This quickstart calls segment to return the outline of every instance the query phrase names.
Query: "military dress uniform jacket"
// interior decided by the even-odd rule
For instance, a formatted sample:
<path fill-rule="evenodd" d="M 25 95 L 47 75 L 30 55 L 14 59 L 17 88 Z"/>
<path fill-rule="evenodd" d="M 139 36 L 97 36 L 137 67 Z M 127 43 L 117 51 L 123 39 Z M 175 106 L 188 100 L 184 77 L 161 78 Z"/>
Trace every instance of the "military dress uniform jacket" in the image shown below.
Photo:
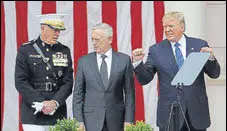
<path fill-rule="evenodd" d="M 48 125 L 54 125 L 57 119 L 60 119 L 67 116 L 66 101 L 67 97 L 72 93 L 73 79 L 72 59 L 71 58 L 70 50 L 67 46 L 63 45 L 59 42 L 53 45 L 48 45 L 41 41 L 40 36 L 38 39 L 34 40 L 22 45 L 19 50 L 16 58 L 15 75 L 15 86 L 18 91 L 22 97 L 21 107 L 22 121 L 23 124 Z M 59 104 L 59 106 L 54 114 L 55 115 L 46 115 L 40 112 L 34 115 L 35 109 L 31 107 L 33 103 L 31 102 L 41 102 L 45 100 L 56 100 Z M 43 60 L 41 56 L 37 52 L 33 46 L 34 43 L 37 43 L 44 55 L 46 57 L 52 68 L 51 70 Z M 52 71 L 53 69 L 54 73 L 55 71 L 56 77 L 54 77 Z"/>

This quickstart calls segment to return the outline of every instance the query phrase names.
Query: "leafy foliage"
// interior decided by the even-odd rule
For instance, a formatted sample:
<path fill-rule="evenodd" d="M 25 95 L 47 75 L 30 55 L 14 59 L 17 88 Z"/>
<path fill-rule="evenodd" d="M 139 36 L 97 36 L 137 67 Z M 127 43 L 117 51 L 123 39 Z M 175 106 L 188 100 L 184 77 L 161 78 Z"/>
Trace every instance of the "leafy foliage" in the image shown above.
<path fill-rule="evenodd" d="M 74 119 L 67 119 L 65 118 L 61 120 L 57 120 L 57 124 L 56 124 L 52 127 L 49 128 L 49 131 L 80 131 L 78 130 L 79 124 L 74 117 Z M 126 131 L 154 131 L 154 130 L 150 125 L 145 123 L 146 122 L 140 121 L 136 121 L 136 124 L 134 125 L 128 126 L 126 127 Z"/>
<path fill-rule="evenodd" d="M 71 118 L 67 119 L 65 118 L 61 120 L 57 120 L 57 124 L 56 124 L 52 127 L 49 128 L 49 131 L 80 131 L 78 130 L 79 124 L 76 120 L 75 118 L 73 119 L 69 119 Z"/>
<path fill-rule="evenodd" d="M 134 125 L 128 126 L 126 127 L 126 131 L 154 131 L 154 130 L 150 125 L 145 123 L 146 122 L 140 121 L 136 121 L 136 124 Z"/>

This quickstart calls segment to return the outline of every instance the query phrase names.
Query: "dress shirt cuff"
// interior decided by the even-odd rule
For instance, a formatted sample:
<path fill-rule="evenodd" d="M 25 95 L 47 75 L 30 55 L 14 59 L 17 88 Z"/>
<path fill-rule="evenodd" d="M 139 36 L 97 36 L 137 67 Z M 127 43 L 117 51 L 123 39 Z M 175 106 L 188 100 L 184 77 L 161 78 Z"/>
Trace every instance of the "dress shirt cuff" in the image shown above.
<path fill-rule="evenodd" d="M 59 105 L 59 103 L 55 100 L 54 100 L 56 104 L 56 109 L 58 109 Z"/>
<path fill-rule="evenodd" d="M 213 61 L 215 61 L 216 60 L 214 55 L 212 54 L 209 58 L 208 60 Z"/>
<path fill-rule="evenodd" d="M 132 63 L 134 68 L 135 68 L 143 61 L 141 60 L 137 61 Z"/>

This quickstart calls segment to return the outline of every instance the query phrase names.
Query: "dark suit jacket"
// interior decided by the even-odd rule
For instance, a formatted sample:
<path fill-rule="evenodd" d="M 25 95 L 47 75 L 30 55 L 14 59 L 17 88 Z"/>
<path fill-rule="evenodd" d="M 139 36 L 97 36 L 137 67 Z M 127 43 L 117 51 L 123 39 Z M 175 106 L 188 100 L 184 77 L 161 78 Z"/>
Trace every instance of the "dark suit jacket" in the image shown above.
<path fill-rule="evenodd" d="M 157 113 L 157 124 L 161 129 L 165 129 L 166 127 L 169 116 L 171 104 L 172 103 L 177 100 L 176 95 L 177 97 L 177 89 L 173 86 L 171 86 L 171 82 L 174 77 L 178 71 L 178 69 L 174 54 L 172 49 L 171 44 L 168 40 L 163 40 L 162 42 L 154 45 L 150 47 L 148 56 L 146 64 L 141 63 L 136 67 L 135 71 L 138 81 L 143 85 L 144 85 L 151 81 L 156 72 L 157 72 L 160 85 L 158 102 Z M 180 99 L 182 107 L 185 113 L 187 108 L 187 110 L 192 124 L 194 128 L 199 129 L 204 129 L 210 126 L 210 120 L 208 104 L 208 100 L 206 92 L 205 82 L 204 77 L 205 72 L 209 77 L 213 78 L 217 78 L 220 73 L 220 67 L 217 60 L 213 61 L 208 60 L 204 67 L 192 85 L 188 87 L 184 87 L 180 95 Z M 199 52 L 202 47 L 208 47 L 207 42 L 200 39 L 191 38 L 186 36 L 186 56 L 192 52 Z M 180 126 L 182 126 L 184 121 L 182 115 L 180 115 Z"/>
<path fill-rule="evenodd" d="M 108 88 L 106 90 L 103 84 L 101 78 L 98 68 L 96 53 L 94 52 L 80 58 L 78 64 L 77 70 L 74 90 L 73 95 L 73 114 L 79 122 L 84 122 L 86 127 L 86 131 L 99 131 L 103 128 L 104 120 L 105 118 L 110 131 L 123 131 L 123 122 L 134 122 L 135 100 L 135 92 L 133 74 L 133 70 L 131 62 L 130 57 L 122 53 L 118 53 L 113 51 L 112 56 L 112 62 Z"/>

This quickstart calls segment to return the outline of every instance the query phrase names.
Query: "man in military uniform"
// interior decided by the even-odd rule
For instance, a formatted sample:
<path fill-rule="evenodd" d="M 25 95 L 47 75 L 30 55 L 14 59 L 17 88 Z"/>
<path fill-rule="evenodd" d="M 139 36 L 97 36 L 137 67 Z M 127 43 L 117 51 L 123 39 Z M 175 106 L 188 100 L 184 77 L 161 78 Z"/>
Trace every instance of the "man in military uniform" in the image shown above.
<path fill-rule="evenodd" d="M 61 30 L 65 30 L 63 19 L 64 15 L 54 14 L 47 14 L 41 16 L 41 32 L 40 36 L 36 39 L 26 43 L 21 46 L 18 52 L 16 60 L 15 75 L 15 84 L 16 88 L 22 97 L 21 107 L 22 115 L 22 124 L 24 131 L 47 131 L 50 125 L 56 124 L 56 120 L 61 118 L 67 117 L 66 100 L 68 96 L 72 93 L 73 79 L 72 59 L 71 58 L 70 49 L 66 46 L 57 41 Z"/>

